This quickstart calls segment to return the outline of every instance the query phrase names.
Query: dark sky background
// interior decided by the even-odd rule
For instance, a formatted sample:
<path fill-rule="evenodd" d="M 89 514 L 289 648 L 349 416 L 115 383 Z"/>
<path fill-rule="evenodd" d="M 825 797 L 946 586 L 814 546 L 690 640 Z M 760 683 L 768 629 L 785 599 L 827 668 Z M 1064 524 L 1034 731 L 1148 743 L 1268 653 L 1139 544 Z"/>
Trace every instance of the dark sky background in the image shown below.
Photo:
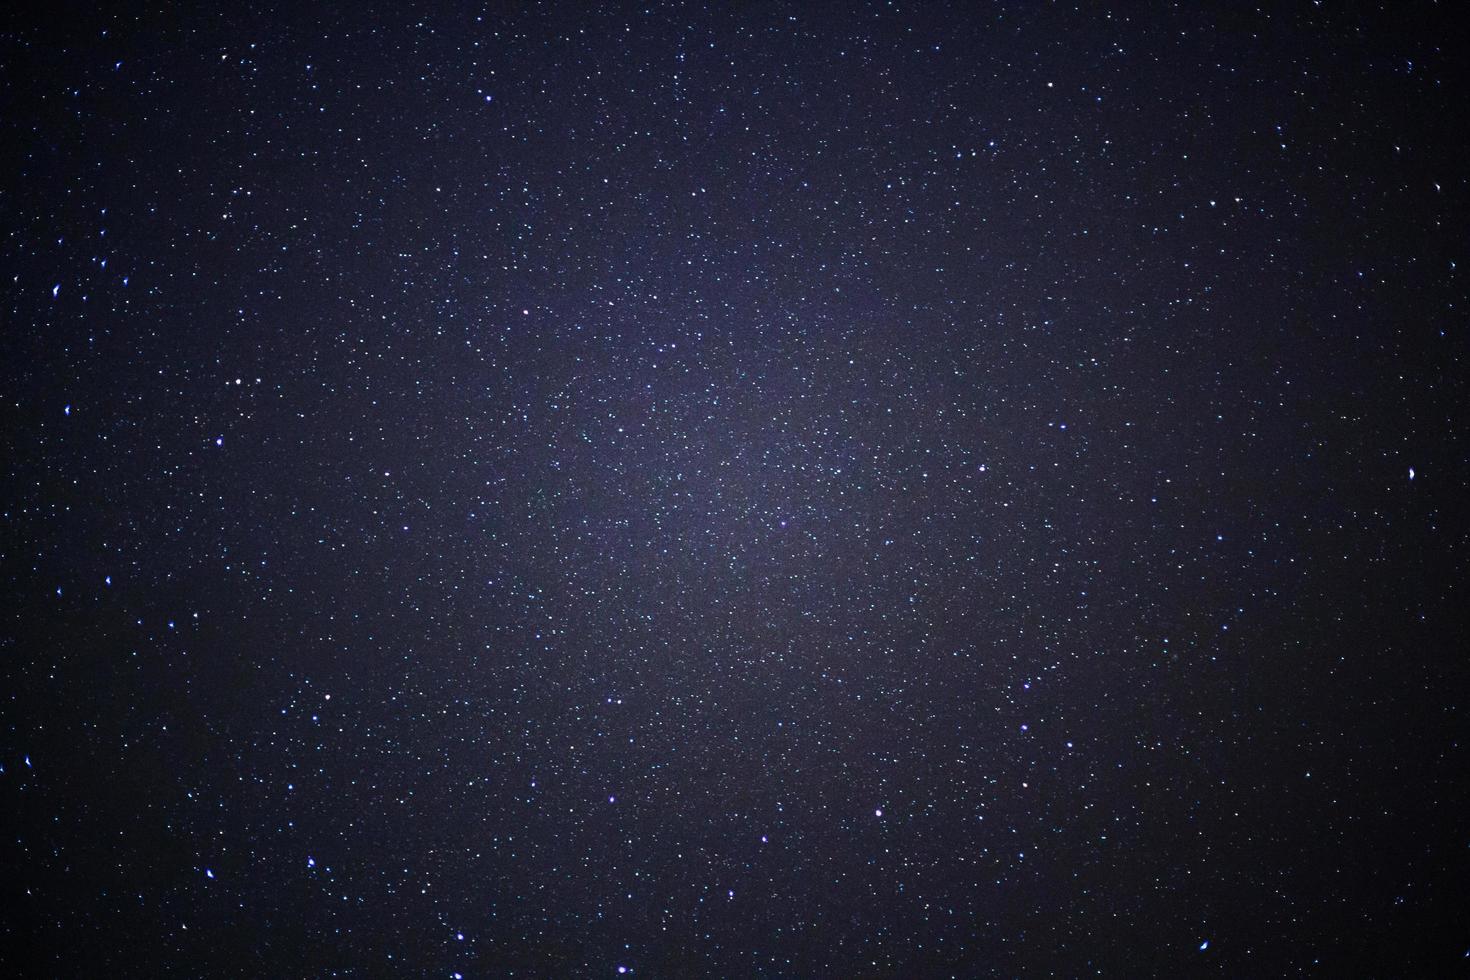
<path fill-rule="evenodd" d="M 1470 956 L 1467 574 L 1465 37 L 1446 2 L 1143 5 L 816 3 L 604 6 L 109 4 L 0 13 L 0 967 L 22 976 L 829 978 L 1449 975 Z"/>

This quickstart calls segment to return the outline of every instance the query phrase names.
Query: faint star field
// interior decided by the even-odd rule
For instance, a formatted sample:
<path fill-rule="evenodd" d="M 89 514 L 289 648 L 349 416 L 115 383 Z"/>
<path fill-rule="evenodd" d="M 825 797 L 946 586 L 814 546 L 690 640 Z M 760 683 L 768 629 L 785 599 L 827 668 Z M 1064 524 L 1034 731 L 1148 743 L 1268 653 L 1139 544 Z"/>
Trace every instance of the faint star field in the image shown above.
<path fill-rule="evenodd" d="M 839 978 L 1452 975 L 1470 954 L 1467 573 L 1465 31 L 1445 4 L 550 4 L 146 5 L 12 10 L 1 19 L 0 575 L 0 965 L 7 976 Z"/>

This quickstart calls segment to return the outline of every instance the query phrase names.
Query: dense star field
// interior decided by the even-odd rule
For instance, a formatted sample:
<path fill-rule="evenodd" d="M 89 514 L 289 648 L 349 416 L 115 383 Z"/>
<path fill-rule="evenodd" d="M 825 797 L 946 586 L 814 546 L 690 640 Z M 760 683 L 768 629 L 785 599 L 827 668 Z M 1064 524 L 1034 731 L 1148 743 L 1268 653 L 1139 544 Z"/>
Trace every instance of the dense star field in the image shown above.
<path fill-rule="evenodd" d="M 1470 956 L 1470 662 L 1467 658 L 1467 217 L 1465 38 L 1451 3 L 1206 5 L 916 4 L 117 4 L 0 13 L 0 972 L 16 976 L 837 978 L 1450 975 Z"/>

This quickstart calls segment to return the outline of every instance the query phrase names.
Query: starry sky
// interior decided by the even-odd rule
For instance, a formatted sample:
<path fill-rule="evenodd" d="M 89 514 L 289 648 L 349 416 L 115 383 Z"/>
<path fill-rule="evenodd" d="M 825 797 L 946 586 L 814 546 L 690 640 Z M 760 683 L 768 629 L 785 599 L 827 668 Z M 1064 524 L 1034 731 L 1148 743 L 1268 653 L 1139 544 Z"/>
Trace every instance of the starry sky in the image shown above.
<path fill-rule="evenodd" d="M 1466 38 L 1447 3 L 896 3 L 110 4 L 6 13 L 0 39 L 0 963 L 16 976 L 956 978 L 998 976 L 1448 975 L 1470 957 L 1470 664 L 1467 660 Z"/>

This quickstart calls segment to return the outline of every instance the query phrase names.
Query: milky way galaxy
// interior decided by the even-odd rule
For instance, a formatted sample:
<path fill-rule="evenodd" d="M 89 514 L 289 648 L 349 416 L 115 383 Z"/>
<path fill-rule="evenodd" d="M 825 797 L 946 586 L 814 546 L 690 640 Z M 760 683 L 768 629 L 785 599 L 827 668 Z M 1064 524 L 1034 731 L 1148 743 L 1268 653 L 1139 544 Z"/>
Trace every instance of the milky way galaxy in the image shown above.
<path fill-rule="evenodd" d="M 135 4 L 0 14 L 0 584 L 0 972 L 14 976 L 842 978 L 1448 975 L 1470 956 L 1467 574 L 1465 38 L 1448 4 L 661 3 Z"/>

